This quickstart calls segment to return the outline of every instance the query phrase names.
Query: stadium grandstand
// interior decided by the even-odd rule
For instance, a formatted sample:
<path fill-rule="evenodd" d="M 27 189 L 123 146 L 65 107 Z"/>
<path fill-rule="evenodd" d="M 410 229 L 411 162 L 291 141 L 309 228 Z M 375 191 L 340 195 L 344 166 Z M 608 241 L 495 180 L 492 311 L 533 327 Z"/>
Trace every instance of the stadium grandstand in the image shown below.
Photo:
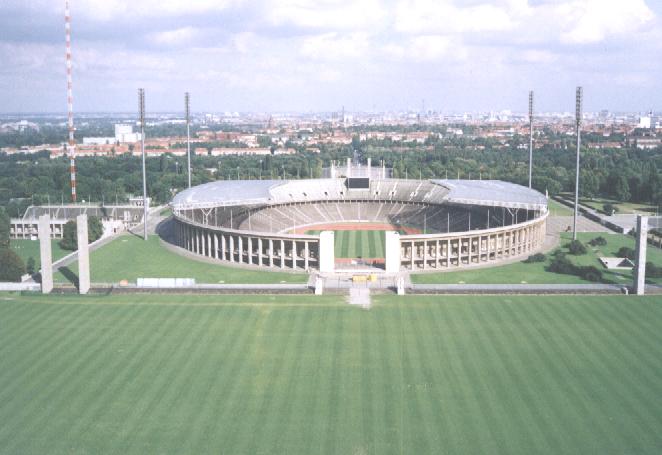
<path fill-rule="evenodd" d="M 171 204 L 175 220 L 175 240 L 177 245 L 194 253 L 224 262 L 285 269 L 330 272 L 343 266 L 334 255 L 334 231 L 387 231 L 381 267 L 390 272 L 404 270 L 440 270 L 494 263 L 533 253 L 541 248 L 544 241 L 548 199 L 538 192 L 509 182 L 486 180 L 412 180 L 385 178 L 369 172 L 355 178 L 350 176 L 303 180 L 262 180 L 216 181 L 188 189 L 176 195 Z"/>

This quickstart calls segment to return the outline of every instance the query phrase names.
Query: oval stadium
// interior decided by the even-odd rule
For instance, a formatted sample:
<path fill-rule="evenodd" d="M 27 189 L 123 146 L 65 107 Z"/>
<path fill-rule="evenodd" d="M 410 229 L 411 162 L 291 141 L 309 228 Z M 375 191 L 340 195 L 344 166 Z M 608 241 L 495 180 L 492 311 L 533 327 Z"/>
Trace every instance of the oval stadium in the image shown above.
<path fill-rule="evenodd" d="M 175 241 L 178 246 L 198 255 L 224 262 L 267 268 L 327 272 L 368 267 L 387 272 L 441 270 L 499 263 L 531 254 L 541 249 L 544 241 L 548 199 L 537 191 L 512 183 L 490 180 L 413 180 L 386 178 L 381 170 L 366 168 L 351 169 L 348 176 L 301 180 L 256 180 L 216 181 L 190 188 L 176 195 L 171 203 L 175 221 Z"/>

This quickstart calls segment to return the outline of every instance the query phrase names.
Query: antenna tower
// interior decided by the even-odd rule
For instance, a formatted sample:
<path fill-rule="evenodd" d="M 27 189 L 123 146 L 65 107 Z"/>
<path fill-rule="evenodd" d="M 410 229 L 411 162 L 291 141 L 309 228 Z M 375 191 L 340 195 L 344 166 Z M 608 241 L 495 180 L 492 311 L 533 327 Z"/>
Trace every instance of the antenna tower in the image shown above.
<path fill-rule="evenodd" d="M 577 226 L 578 206 L 579 184 L 580 162 L 581 134 L 582 112 L 582 87 L 577 87 L 576 92 L 576 131 L 577 139 L 576 162 L 575 196 L 575 202 L 573 220 L 573 240 L 577 240 Z"/>
<path fill-rule="evenodd" d="M 145 139 L 145 90 L 141 87 L 138 91 L 139 99 L 139 113 L 141 133 L 142 170 L 143 184 L 143 226 L 144 226 L 143 233 L 144 240 L 147 240 L 148 203 L 147 200 L 146 173 L 146 162 Z"/>
<path fill-rule="evenodd" d="M 529 188 L 533 187 L 532 186 L 532 171 L 533 149 L 533 112 L 534 92 L 530 90 L 529 95 L 529 127 L 530 131 L 529 152 Z"/>
<path fill-rule="evenodd" d="M 71 199 L 74 204 L 77 200 L 76 189 L 76 174 L 75 159 L 76 147 L 74 133 L 75 132 L 73 114 L 72 65 L 71 38 L 71 21 L 69 5 L 69 0 L 65 0 L 65 29 L 66 51 L 67 94 L 68 120 L 68 135 L 67 154 L 70 160 L 70 173 Z"/>
<path fill-rule="evenodd" d="M 187 139 L 187 155 L 188 177 L 188 188 L 191 188 L 191 166 L 190 143 L 190 97 L 189 92 L 185 92 L 185 115 L 186 119 Z"/>

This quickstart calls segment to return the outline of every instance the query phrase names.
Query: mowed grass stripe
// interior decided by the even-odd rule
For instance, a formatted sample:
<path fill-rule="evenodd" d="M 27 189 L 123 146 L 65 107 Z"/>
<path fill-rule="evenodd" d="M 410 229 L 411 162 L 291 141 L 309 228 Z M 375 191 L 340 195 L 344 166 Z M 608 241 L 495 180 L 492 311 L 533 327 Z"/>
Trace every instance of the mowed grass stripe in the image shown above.
<path fill-rule="evenodd" d="M 250 371 L 250 351 L 252 344 L 254 328 L 259 318 L 259 311 L 242 311 L 244 316 L 240 323 L 241 327 L 236 336 L 228 337 L 227 343 L 222 346 L 229 355 L 226 365 L 221 361 L 217 364 L 218 374 L 218 380 L 211 397 L 200 396 L 198 404 L 202 408 L 203 412 L 196 416 L 196 429 L 204 429 L 204 433 L 191 432 L 182 439 L 184 443 L 179 453 L 198 453 L 204 450 L 208 452 L 213 451 L 215 447 L 225 450 L 226 440 L 229 436 L 228 428 L 233 420 L 233 413 L 243 408 L 243 386 L 247 380 L 247 371 Z M 212 408 L 215 412 L 211 413 L 207 410 Z M 208 446 L 200 446 L 208 442 Z M 244 431 L 248 430 L 244 426 Z"/>
<path fill-rule="evenodd" d="M 80 307 L 82 322 L 80 317 L 73 319 L 77 322 L 78 328 L 69 333 L 69 343 L 77 343 L 63 346 L 63 353 L 58 362 L 54 362 L 50 354 L 48 358 L 53 364 L 42 369 L 37 376 L 41 382 L 45 382 L 49 386 L 37 388 L 38 392 L 30 393 L 31 398 L 28 406 L 13 414 L 14 418 L 10 420 L 11 424 L 4 427 L 13 434 L 14 426 L 19 426 L 30 434 L 35 434 L 27 441 L 14 440 L 15 444 L 3 445 L 9 454 L 22 451 L 17 447 L 21 442 L 29 447 L 37 446 L 33 450 L 52 450 L 50 445 L 36 437 L 41 428 L 49 424 L 62 425 L 66 423 L 53 418 L 63 408 L 71 409 L 71 404 L 74 398 L 87 391 L 90 386 L 90 382 L 86 380 L 87 375 L 92 375 L 98 371 L 100 358 L 99 353 L 103 349 L 105 339 L 97 334 L 89 331 L 89 326 L 97 325 L 103 312 L 95 312 L 93 307 Z M 57 430 L 58 436 L 64 434 L 70 423 L 66 421 L 67 426 Z M 87 384 L 87 388 L 79 386 L 81 382 Z M 39 443 L 44 445 L 39 449 Z"/>
<path fill-rule="evenodd" d="M 537 318 L 546 305 L 533 305 L 506 306 L 506 308 L 519 324 L 525 324 L 522 328 L 525 332 L 524 340 L 533 348 L 529 356 L 529 365 L 535 365 L 542 372 L 537 376 L 538 388 L 537 400 L 542 411 L 550 415 L 543 415 L 543 421 L 539 423 L 554 439 L 552 446 L 558 448 L 560 453 L 568 453 L 581 444 L 582 435 L 578 433 L 588 415 L 592 414 L 591 410 L 585 408 L 582 393 L 577 388 L 576 379 L 572 373 L 578 366 L 574 358 L 568 356 L 573 352 L 573 348 L 562 341 L 575 336 L 568 327 L 550 317 Z M 599 418 L 596 414 L 589 418 Z"/>
<path fill-rule="evenodd" d="M 605 330 L 605 326 L 611 320 L 593 307 L 581 308 L 585 315 L 601 322 L 596 329 L 596 334 L 602 339 L 599 344 L 595 336 L 582 338 L 580 348 L 576 351 L 582 356 L 585 363 L 592 366 L 596 373 L 587 378 L 590 382 L 586 387 L 592 391 L 609 390 L 608 396 L 603 400 L 604 406 L 614 408 L 603 410 L 605 415 L 624 415 L 623 411 L 630 417 L 619 424 L 626 428 L 631 427 L 628 433 L 637 428 L 644 428 L 646 436 L 655 435 L 659 426 L 659 417 L 649 411 L 650 402 L 660 398 L 648 396 L 649 387 L 646 383 L 648 368 L 641 368 L 636 351 L 630 350 L 635 346 L 628 346 L 634 337 L 618 335 Z M 604 427 L 605 436 L 604 441 L 610 441 L 604 447 L 614 447 L 619 443 L 614 439 L 615 433 Z M 579 320 L 571 314 L 560 314 L 570 326 L 581 329 Z M 624 452 L 630 451 L 636 441 L 629 441 L 621 446 Z M 613 373 L 608 366 L 613 364 L 623 365 L 624 369 Z M 594 422 L 597 424 L 606 423 L 604 419 Z M 649 439 L 647 443 L 652 444 L 655 439 Z M 637 375 L 633 376 L 632 371 L 637 371 Z M 554 312 L 554 307 L 548 309 Z M 597 372 L 603 370 L 602 374 Z"/>
<path fill-rule="evenodd" d="M 376 238 L 378 235 L 379 231 L 369 231 L 367 232 L 368 238 L 368 252 L 366 257 L 371 258 L 375 258 L 379 257 L 377 254 L 376 242 Z"/>

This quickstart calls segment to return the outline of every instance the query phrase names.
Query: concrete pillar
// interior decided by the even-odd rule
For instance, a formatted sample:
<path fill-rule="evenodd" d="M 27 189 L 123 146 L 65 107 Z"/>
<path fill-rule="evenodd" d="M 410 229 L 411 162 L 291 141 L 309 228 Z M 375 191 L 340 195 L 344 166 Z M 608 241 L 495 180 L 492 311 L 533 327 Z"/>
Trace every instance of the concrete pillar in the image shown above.
<path fill-rule="evenodd" d="M 43 215 L 39 217 L 38 232 L 38 236 L 40 244 L 41 279 L 41 287 L 42 293 L 47 294 L 51 292 L 53 287 L 52 254 L 50 232 L 50 219 L 49 215 Z"/>
<path fill-rule="evenodd" d="M 304 243 L 304 270 L 306 270 L 306 272 L 309 268 L 309 243 L 310 242 L 306 241 Z"/>
<path fill-rule="evenodd" d="M 76 222 L 77 222 L 78 259 L 78 272 L 79 284 L 78 288 L 80 294 L 88 294 L 90 287 L 90 273 L 89 254 L 88 235 L 87 214 L 82 214 L 77 216 Z"/>
<path fill-rule="evenodd" d="M 347 166 L 346 177 L 351 177 L 351 158 L 348 157 L 346 163 L 347 161 Z"/>
<path fill-rule="evenodd" d="M 213 257 L 214 259 L 218 259 L 219 244 L 219 235 L 221 234 L 215 233 L 213 235 Z"/>
<path fill-rule="evenodd" d="M 226 253 L 226 238 L 225 234 L 221 233 L 221 240 L 220 238 L 221 244 L 221 259 L 223 260 L 227 260 Z"/>
<path fill-rule="evenodd" d="M 388 273 L 397 273 L 400 271 L 401 261 L 401 250 L 400 233 L 393 231 L 387 231 L 385 234 L 385 271 Z"/>
<path fill-rule="evenodd" d="M 234 255 L 234 237 L 235 236 L 231 235 L 229 237 L 229 248 L 230 262 L 235 262 Z"/>
<path fill-rule="evenodd" d="M 269 262 L 269 266 L 272 267 L 274 266 L 274 258 L 273 243 L 273 239 L 269 239 L 268 242 L 268 248 Z"/>
<path fill-rule="evenodd" d="M 282 238 L 280 241 L 280 257 L 281 261 L 280 266 L 281 269 L 285 267 L 285 256 L 286 258 L 285 251 L 285 242 Z"/>
<path fill-rule="evenodd" d="M 253 244 L 252 239 L 251 237 L 247 237 L 247 251 L 248 255 L 247 258 L 247 262 L 250 266 L 252 263 L 252 255 L 253 251 L 252 248 Z"/>
<path fill-rule="evenodd" d="M 636 261 L 634 271 L 634 290 L 636 295 L 644 295 L 645 291 L 645 275 L 648 226 L 648 216 L 637 215 L 636 243 Z"/>
<path fill-rule="evenodd" d="M 258 265 L 261 266 L 263 265 L 263 255 L 262 251 L 263 249 L 262 238 L 258 238 L 257 240 L 258 244 Z"/>
<path fill-rule="evenodd" d="M 424 240 L 423 243 L 423 269 L 427 269 L 428 267 L 428 263 L 427 265 L 428 259 L 428 247 L 427 240 Z"/>
<path fill-rule="evenodd" d="M 243 263 L 243 250 L 244 252 L 243 245 L 243 238 L 240 236 L 238 236 L 238 261 L 239 263 Z"/>

